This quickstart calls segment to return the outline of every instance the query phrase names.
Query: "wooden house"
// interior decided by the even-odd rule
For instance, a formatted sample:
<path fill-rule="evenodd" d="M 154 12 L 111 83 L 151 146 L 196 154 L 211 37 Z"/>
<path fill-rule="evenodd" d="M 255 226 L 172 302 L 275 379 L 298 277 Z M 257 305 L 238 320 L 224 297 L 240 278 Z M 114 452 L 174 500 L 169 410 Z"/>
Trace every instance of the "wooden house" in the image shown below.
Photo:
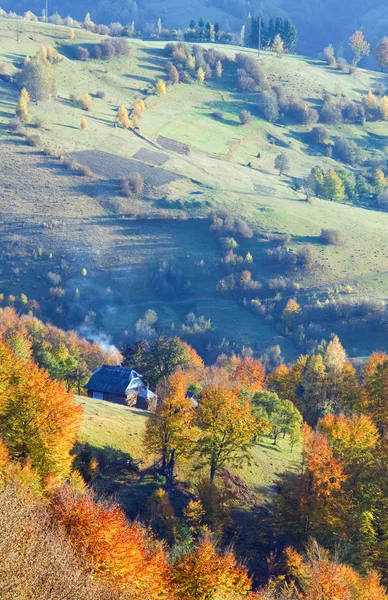
<path fill-rule="evenodd" d="M 89 381 L 85 386 L 89 397 L 114 402 L 148 410 L 153 410 L 156 405 L 156 395 L 148 389 L 140 374 L 132 369 L 118 366 L 103 365 L 93 373 Z"/>

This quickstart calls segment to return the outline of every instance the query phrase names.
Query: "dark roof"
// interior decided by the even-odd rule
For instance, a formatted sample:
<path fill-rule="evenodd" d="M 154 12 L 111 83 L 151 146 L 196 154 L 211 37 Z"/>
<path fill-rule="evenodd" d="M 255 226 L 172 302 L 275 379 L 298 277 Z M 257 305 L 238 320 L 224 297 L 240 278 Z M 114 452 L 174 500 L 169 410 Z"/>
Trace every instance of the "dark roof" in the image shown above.
<path fill-rule="evenodd" d="M 93 373 L 88 383 L 84 387 L 91 390 L 115 394 L 124 395 L 129 384 L 134 377 L 140 377 L 138 373 L 128 368 L 116 366 L 103 365 Z"/>

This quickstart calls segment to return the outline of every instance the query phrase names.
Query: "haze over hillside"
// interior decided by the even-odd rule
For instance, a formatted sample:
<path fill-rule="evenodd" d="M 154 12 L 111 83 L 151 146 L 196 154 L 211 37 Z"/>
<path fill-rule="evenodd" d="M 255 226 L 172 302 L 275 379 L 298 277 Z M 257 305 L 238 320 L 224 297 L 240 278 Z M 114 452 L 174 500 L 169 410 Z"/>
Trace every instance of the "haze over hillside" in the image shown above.
<path fill-rule="evenodd" d="M 49 0 L 49 15 L 57 12 L 64 17 L 68 15 L 82 21 L 86 12 L 90 12 L 93 22 L 109 24 L 118 21 L 125 25 L 133 20 L 140 29 L 147 24 L 156 26 L 156 21 L 160 17 L 165 27 L 184 29 L 188 27 L 191 19 L 198 20 L 202 15 L 206 21 L 218 22 L 224 30 L 239 32 L 249 12 L 255 16 L 261 8 L 266 17 L 281 15 L 292 19 L 299 32 L 298 52 L 315 56 L 330 42 L 348 52 L 348 38 L 357 29 L 362 29 L 367 39 L 375 43 L 388 32 L 388 7 L 385 0 L 377 0 L 373 3 L 362 0 L 355 0 L 351 5 L 351 11 L 347 0 L 262 0 L 240 0 L 233 2 L 226 0 L 181 0 L 150 0 L 150 2 L 131 0 L 127 2 L 123 0 L 100 0 L 96 2 L 67 0 Z M 6 10 L 14 10 L 18 15 L 30 9 L 39 16 L 45 7 L 41 0 L 2 0 L 1 7 Z"/>

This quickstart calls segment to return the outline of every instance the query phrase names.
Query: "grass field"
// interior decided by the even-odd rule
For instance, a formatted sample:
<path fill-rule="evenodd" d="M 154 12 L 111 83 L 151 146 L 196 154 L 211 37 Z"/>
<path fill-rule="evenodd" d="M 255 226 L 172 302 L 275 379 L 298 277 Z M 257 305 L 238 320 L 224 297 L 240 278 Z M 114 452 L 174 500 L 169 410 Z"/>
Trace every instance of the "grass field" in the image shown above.
<path fill-rule="evenodd" d="M 5 223 L 0 236 L 6 250 L 0 285 L 6 295 L 24 293 L 47 306 L 47 271 L 61 270 L 66 302 L 70 304 L 77 288 L 94 317 L 95 326 L 119 341 L 148 307 L 156 310 L 164 330 L 179 327 L 188 311 L 210 318 L 217 334 L 257 349 L 280 342 L 285 356 L 293 359 L 296 351 L 270 327 L 232 301 L 216 297 L 215 285 L 220 276 L 219 248 L 203 218 L 212 209 L 226 209 L 248 221 L 257 233 L 291 233 L 294 247 L 307 242 L 316 245 L 319 266 L 310 274 L 296 277 L 305 289 L 324 289 L 350 283 L 355 294 L 388 298 L 388 214 L 322 200 L 308 204 L 289 187 L 289 176 L 277 176 L 273 161 L 280 149 L 269 142 L 271 135 L 283 143 L 294 176 L 305 176 L 316 163 L 325 168 L 339 166 L 331 159 L 314 153 L 307 144 L 308 127 L 270 124 L 256 117 L 246 126 L 239 125 L 238 114 L 243 107 L 255 114 L 254 97 L 234 93 L 230 74 L 226 68 L 223 79 L 205 85 L 183 84 L 168 88 L 166 95 L 158 98 L 153 92 L 156 79 L 165 76 L 165 58 L 161 52 L 164 43 L 130 40 L 131 56 L 105 61 L 72 61 L 70 45 L 99 43 L 101 37 L 77 29 L 75 41 L 69 41 L 67 28 L 37 23 L 26 23 L 20 41 L 16 41 L 13 21 L 0 20 L 0 62 L 15 70 L 25 55 L 34 55 L 42 45 L 51 45 L 64 55 L 63 61 L 54 66 L 58 98 L 29 107 L 33 118 L 42 118 L 48 127 L 39 131 L 41 143 L 60 153 L 70 153 L 96 170 L 98 178 L 77 177 L 7 133 L 6 124 L 14 113 L 18 91 L 0 80 L 0 113 L 3 204 L 0 209 Z M 294 55 L 280 59 L 265 53 L 262 62 L 271 79 L 278 77 L 290 91 L 299 91 L 314 107 L 326 92 L 356 98 L 388 76 L 359 69 L 355 76 L 344 75 L 318 62 Z M 352 137 L 364 146 L 370 158 L 387 156 L 388 124 L 368 122 L 364 128 L 345 125 L 331 130 L 332 134 Z M 164 299 L 153 283 L 160 260 L 179 266 L 191 284 L 189 297 Z M 119 197 L 116 178 L 127 167 L 144 173 L 151 182 L 142 200 Z M 117 108 L 122 104 L 130 108 L 138 97 L 146 100 L 147 108 L 141 121 L 139 134 L 113 127 Z M 146 219 L 177 200 L 183 204 L 188 220 Z M 340 229 L 345 244 L 341 247 L 321 246 L 317 240 L 322 227 Z M 263 260 L 265 245 L 256 237 L 246 244 L 260 267 L 259 277 L 269 275 Z M 87 92 L 93 96 L 93 109 L 87 114 L 69 99 L 72 93 L 79 98 Z M 160 136 L 188 145 L 189 154 L 183 154 L 163 145 Z M 63 326 L 69 313 L 55 307 L 55 320 Z M 227 46 L 220 49 L 231 57 L 242 48 Z M 42 259 L 31 261 L 31 254 L 42 246 Z M 224 112 L 223 120 L 216 120 L 211 114 L 218 108 Z M 81 132 L 79 124 L 85 114 L 89 127 Z M 141 212 L 140 220 L 121 218 Z M 173 174 L 173 181 L 161 177 L 165 171 Z M 65 273 L 61 267 L 64 260 L 71 266 Z M 157 165 L 152 153 L 164 157 Z M 87 279 L 80 276 L 83 267 L 88 269 Z M 98 90 L 105 92 L 103 100 L 95 96 Z M 174 208 L 170 214 L 179 215 L 182 211 Z"/>
<path fill-rule="evenodd" d="M 136 460 L 142 460 L 141 467 L 146 467 L 151 464 L 153 458 L 145 454 L 143 446 L 143 436 L 149 413 L 139 410 L 116 404 L 84 397 L 78 397 L 77 401 L 83 407 L 84 415 L 79 435 L 79 442 L 90 444 L 94 448 L 102 450 L 109 448 L 128 454 Z M 252 452 L 252 458 L 239 469 L 234 471 L 258 494 L 265 499 L 271 496 L 272 486 L 276 484 L 276 477 L 288 470 L 297 469 L 300 462 L 300 448 L 296 447 L 291 453 L 287 440 L 280 440 L 278 446 L 274 446 L 270 439 L 254 446 Z M 183 471 L 187 474 L 187 464 Z"/>

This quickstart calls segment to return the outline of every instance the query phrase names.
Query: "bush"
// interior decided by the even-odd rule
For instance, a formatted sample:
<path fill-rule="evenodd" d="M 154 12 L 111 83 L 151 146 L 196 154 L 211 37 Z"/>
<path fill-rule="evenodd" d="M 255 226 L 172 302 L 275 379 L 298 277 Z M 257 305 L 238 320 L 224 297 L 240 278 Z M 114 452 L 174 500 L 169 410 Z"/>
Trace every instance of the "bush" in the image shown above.
<path fill-rule="evenodd" d="M 330 136 L 330 135 L 327 129 L 322 125 L 317 125 L 312 129 L 311 133 L 311 137 L 313 142 L 319 144 L 327 144 L 329 140 Z"/>
<path fill-rule="evenodd" d="M 17 135 L 23 136 L 26 134 L 26 130 L 22 122 L 18 117 L 14 117 L 10 122 L 9 124 L 9 128 L 11 132 L 16 134 Z"/>
<path fill-rule="evenodd" d="M 34 134 L 27 134 L 25 137 L 27 144 L 34 147 L 38 146 L 40 142 L 40 139 L 38 135 Z"/>
<path fill-rule="evenodd" d="M 314 249 L 312 245 L 307 245 L 302 247 L 296 252 L 297 256 L 297 262 L 303 269 L 307 270 L 311 269 L 314 264 L 316 260 L 316 254 Z"/>
<path fill-rule="evenodd" d="M 334 147 L 335 153 L 338 159 L 344 162 L 349 164 L 354 165 L 364 162 L 365 158 L 365 154 L 364 150 L 357 145 L 354 141 L 342 137 L 337 139 Z"/>
<path fill-rule="evenodd" d="M 322 229 L 321 231 L 320 238 L 321 244 L 340 246 L 344 243 L 342 239 L 341 234 L 338 230 L 332 229 Z"/>
<path fill-rule="evenodd" d="M 250 112 L 251 111 L 243 110 L 239 113 L 239 119 L 242 125 L 247 124 L 252 121 L 252 116 Z"/>
<path fill-rule="evenodd" d="M 120 191 L 125 197 L 130 197 L 134 195 L 138 196 L 142 194 L 144 190 L 144 179 L 140 173 L 135 173 L 121 178 L 119 183 Z"/>
<path fill-rule="evenodd" d="M 342 123 L 343 118 L 342 117 L 342 113 L 341 108 L 338 103 L 330 99 L 325 101 L 320 114 L 320 120 L 322 123 L 331 124 L 337 125 Z"/>
<path fill-rule="evenodd" d="M 105 93 L 104 91 L 98 90 L 96 93 L 96 97 L 100 99 L 104 99 L 106 94 Z"/>
<path fill-rule="evenodd" d="M 276 94 L 272 91 L 265 91 L 260 94 L 258 101 L 258 109 L 260 113 L 264 118 L 270 122 L 276 122 L 279 117 L 279 111 L 278 102 Z"/>
<path fill-rule="evenodd" d="M 86 61 L 90 56 L 90 54 L 86 47 L 80 46 L 78 46 L 76 49 L 75 53 L 77 60 L 84 61 Z"/>
<path fill-rule="evenodd" d="M 385 210 L 388 209 L 388 188 L 387 188 L 384 190 L 378 195 L 377 199 L 377 203 L 379 207 Z"/>
<path fill-rule="evenodd" d="M 222 120 L 224 116 L 224 113 L 220 110 L 215 110 L 212 114 L 213 118 L 215 118 L 217 120 Z"/>

